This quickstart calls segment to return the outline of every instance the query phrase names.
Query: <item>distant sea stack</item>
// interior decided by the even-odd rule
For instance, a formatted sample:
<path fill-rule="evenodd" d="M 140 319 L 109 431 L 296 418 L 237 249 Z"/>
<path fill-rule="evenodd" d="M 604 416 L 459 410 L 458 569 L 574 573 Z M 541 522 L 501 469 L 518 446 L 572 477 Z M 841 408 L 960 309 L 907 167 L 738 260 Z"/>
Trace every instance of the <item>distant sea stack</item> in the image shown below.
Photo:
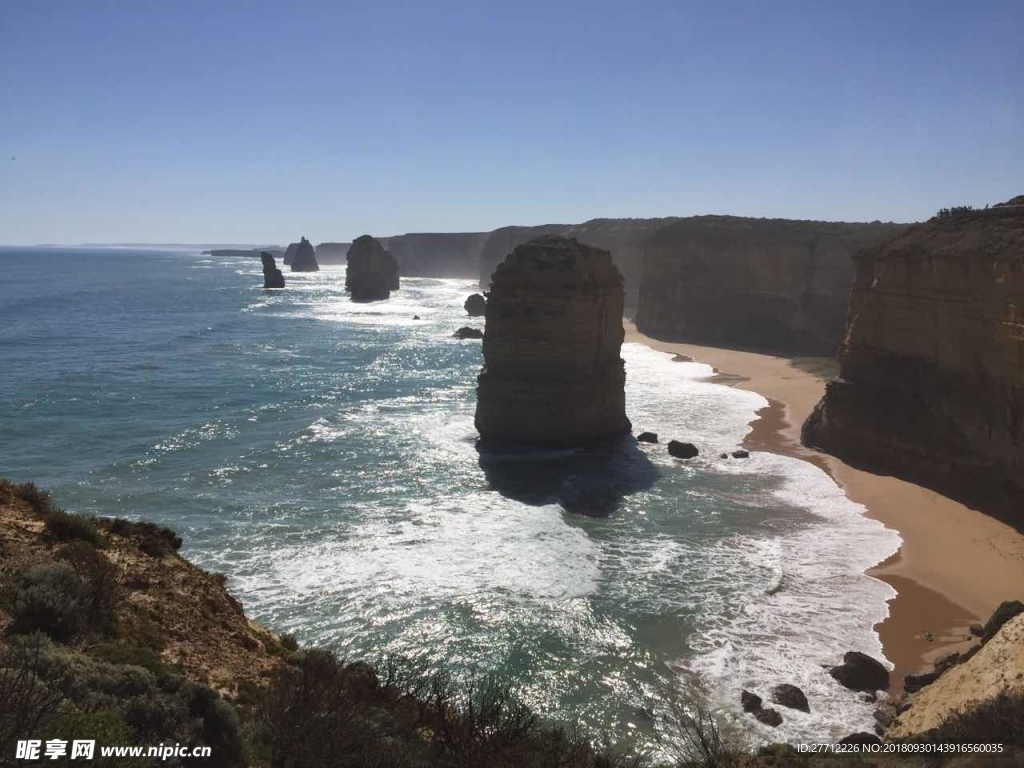
<path fill-rule="evenodd" d="M 353 301 L 365 302 L 389 299 L 391 290 L 398 290 L 399 286 L 398 262 L 376 239 L 368 235 L 364 235 L 353 241 L 347 255 L 346 288 L 349 292 Z"/>
<path fill-rule="evenodd" d="M 699 216 L 675 220 L 658 230 L 647 243 L 635 322 L 641 332 L 660 339 L 785 354 L 834 355 L 843 339 L 849 293 L 854 277 L 853 254 L 863 247 L 890 238 L 906 229 L 906 225 L 877 223 L 843 223 L 749 218 L 730 216 Z"/>
<path fill-rule="evenodd" d="M 277 268 L 274 257 L 271 253 L 264 251 L 261 255 L 264 279 L 264 288 L 285 288 L 285 282 L 282 271 Z"/>
<path fill-rule="evenodd" d="M 977 211 L 947 212 L 885 243 L 864 249 L 856 256 L 856 279 L 852 293 L 845 340 L 840 353 L 841 378 L 828 384 L 825 396 L 803 426 L 803 441 L 863 467 L 911 479 L 994 513 L 1005 512 L 1024 523 L 1024 205 L 1017 204 Z"/>
<path fill-rule="evenodd" d="M 543 446 L 580 446 L 629 433 L 631 425 L 625 414 L 624 363 L 619 354 L 623 340 L 623 279 L 607 251 L 549 234 L 519 246 L 496 268 L 487 302 L 483 346 L 484 365 L 479 380 L 475 423 L 482 440 L 489 443 Z"/>
<path fill-rule="evenodd" d="M 317 261 L 313 245 L 303 236 L 298 244 L 292 244 L 296 246 L 293 253 L 291 244 L 288 251 L 292 253 L 290 261 L 290 267 L 292 272 L 310 272 L 319 271 L 319 265 Z"/>

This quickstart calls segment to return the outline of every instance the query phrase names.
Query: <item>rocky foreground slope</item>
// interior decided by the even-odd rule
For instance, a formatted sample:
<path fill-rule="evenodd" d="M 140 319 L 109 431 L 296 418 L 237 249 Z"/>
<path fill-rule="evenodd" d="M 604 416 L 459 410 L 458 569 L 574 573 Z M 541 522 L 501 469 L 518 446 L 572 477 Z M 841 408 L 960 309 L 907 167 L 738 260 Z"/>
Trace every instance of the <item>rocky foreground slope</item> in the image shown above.
<path fill-rule="evenodd" d="M 660 339 L 791 354 L 833 355 L 842 341 L 849 293 L 854 276 L 853 254 L 865 246 L 889 238 L 905 229 L 904 225 L 877 223 L 841 223 L 776 219 L 756 219 L 732 216 L 698 216 L 676 220 L 659 229 L 646 245 L 635 320 L 639 331 Z"/>
<path fill-rule="evenodd" d="M 624 336 L 622 321 L 623 301 L 622 279 L 608 252 L 565 238 L 547 235 L 516 247 L 496 270 L 486 304 L 483 346 L 484 366 L 479 378 L 476 426 L 483 441 L 532 445 L 577 446 L 628 433 L 632 427 L 625 413 L 625 373 L 620 351 Z"/>
<path fill-rule="evenodd" d="M 826 394 L 803 427 L 804 442 L 871 469 L 915 480 L 989 511 L 1004 514 L 1015 523 L 1024 524 L 1024 205 L 940 216 L 859 253 L 845 339 L 840 354 L 840 378 L 828 384 Z"/>

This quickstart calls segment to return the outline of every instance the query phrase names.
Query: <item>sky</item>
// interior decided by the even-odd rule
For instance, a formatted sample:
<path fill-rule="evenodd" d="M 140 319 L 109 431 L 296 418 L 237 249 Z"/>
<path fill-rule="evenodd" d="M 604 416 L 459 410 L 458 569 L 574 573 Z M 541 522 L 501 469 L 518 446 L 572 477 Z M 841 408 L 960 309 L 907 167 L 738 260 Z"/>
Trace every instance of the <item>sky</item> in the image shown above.
<path fill-rule="evenodd" d="M 1024 3 L 1020 0 L 803 2 L 517 1 L 209 2 L 0 1 L 0 243 L 164 242 L 193 243 L 286 243 L 304 235 L 317 242 L 422 231 L 483 231 L 510 224 L 571 223 L 598 217 L 644 217 L 714 213 L 807 219 L 909 221 L 925 219 L 943 206 L 1000 202 L 1024 191 Z"/>

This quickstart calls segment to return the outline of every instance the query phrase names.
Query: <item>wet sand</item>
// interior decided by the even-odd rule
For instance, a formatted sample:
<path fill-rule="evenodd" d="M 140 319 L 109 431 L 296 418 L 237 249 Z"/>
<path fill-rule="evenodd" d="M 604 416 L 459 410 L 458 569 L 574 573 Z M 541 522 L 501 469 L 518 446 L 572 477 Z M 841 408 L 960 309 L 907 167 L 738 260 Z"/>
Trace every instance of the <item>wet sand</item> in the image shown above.
<path fill-rule="evenodd" d="M 899 594 L 889 602 L 889 617 L 876 626 L 887 658 L 895 664 L 891 693 L 900 694 L 904 675 L 927 668 L 937 657 L 968 644 L 970 623 L 983 622 L 1003 600 L 1020 598 L 1024 589 L 1024 535 L 1005 524 L 929 490 L 901 480 L 856 469 L 833 457 L 801 446 L 799 429 L 823 394 L 826 380 L 836 372 L 835 362 L 826 358 L 782 358 L 769 355 L 653 340 L 636 331 L 632 323 L 626 321 L 626 341 L 642 343 L 659 350 L 713 366 L 721 375 L 722 383 L 756 392 L 770 401 L 760 412 L 744 442 L 750 449 L 778 452 L 811 461 L 826 471 L 841 485 L 850 499 L 865 506 L 868 516 L 899 532 L 904 543 L 895 555 L 869 570 L 869 574 L 890 584 Z"/>

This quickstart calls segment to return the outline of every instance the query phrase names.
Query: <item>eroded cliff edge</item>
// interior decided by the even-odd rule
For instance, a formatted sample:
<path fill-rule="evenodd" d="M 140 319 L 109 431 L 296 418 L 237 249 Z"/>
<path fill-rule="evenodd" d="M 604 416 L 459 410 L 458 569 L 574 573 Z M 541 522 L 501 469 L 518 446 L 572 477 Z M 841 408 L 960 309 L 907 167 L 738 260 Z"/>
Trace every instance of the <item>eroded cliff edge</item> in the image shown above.
<path fill-rule="evenodd" d="M 548 235 L 516 247 L 495 272 L 486 308 L 483 348 L 484 366 L 480 375 L 475 423 L 482 439 L 487 442 L 553 446 L 580 446 L 628 433 L 632 427 L 625 414 L 624 363 L 620 356 L 622 340 L 623 281 L 608 252 L 570 239 Z"/>
<path fill-rule="evenodd" d="M 646 244 L 636 317 L 637 329 L 659 339 L 787 354 L 833 355 L 842 341 L 850 286 L 854 278 L 853 254 L 865 246 L 893 237 L 907 227 L 899 224 L 823 222 L 710 215 L 677 219 L 658 230 Z"/>
<path fill-rule="evenodd" d="M 866 468 L 904 477 L 1021 524 L 1024 520 L 1024 206 L 1008 206 L 932 219 L 885 243 L 864 249 L 856 257 L 857 271 L 840 358 L 840 378 L 828 384 L 825 395 L 803 427 L 803 442 Z"/>
<path fill-rule="evenodd" d="M 534 226 L 509 226 L 497 229 L 490 233 L 483 244 L 479 259 L 479 274 L 481 287 L 488 288 L 495 269 L 515 247 L 542 236 L 551 235 L 573 238 L 582 243 L 608 251 L 624 280 L 624 305 L 630 309 L 636 306 L 645 244 L 654 233 L 668 222 L 675 220 L 670 218 L 653 218 L 649 219 L 593 219 L 580 224 L 549 224 Z"/>

